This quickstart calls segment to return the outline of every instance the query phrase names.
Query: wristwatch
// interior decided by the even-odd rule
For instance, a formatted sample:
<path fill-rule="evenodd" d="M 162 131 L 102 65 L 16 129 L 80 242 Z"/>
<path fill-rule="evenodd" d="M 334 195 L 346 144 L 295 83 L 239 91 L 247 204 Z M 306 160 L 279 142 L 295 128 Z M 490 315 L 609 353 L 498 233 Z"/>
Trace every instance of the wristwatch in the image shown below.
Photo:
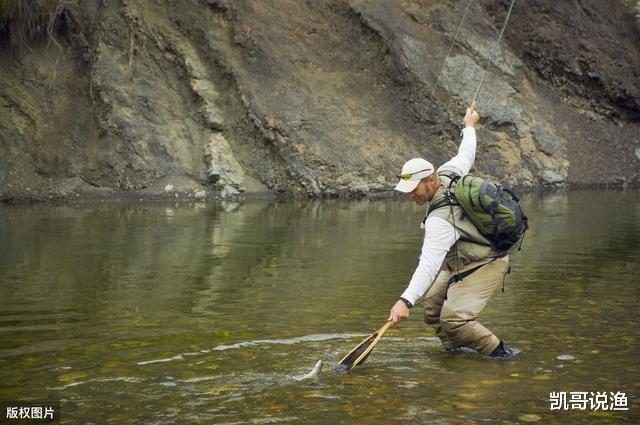
<path fill-rule="evenodd" d="M 413 304 L 409 301 L 406 299 L 402 297 L 398 298 L 407 306 L 407 308 L 411 309 L 413 306 Z"/>

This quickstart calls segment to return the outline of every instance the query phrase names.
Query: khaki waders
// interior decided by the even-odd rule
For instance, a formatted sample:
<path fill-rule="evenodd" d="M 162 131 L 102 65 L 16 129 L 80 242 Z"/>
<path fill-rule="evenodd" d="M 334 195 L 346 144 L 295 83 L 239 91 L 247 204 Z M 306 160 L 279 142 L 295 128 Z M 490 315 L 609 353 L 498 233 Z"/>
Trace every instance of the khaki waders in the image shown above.
<path fill-rule="evenodd" d="M 500 286 L 509 268 L 508 255 L 500 258 L 472 262 L 457 271 L 457 275 L 481 265 L 483 265 L 462 280 L 449 284 L 450 279 L 456 274 L 444 267 L 427 293 L 425 299 L 425 322 L 436 329 L 436 334 L 441 340 L 444 347 L 448 349 L 463 346 L 471 348 L 483 355 L 490 355 L 500 343 L 500 339 L 480 323 L 476 319 L 486 305 L 496 288 Z"/>

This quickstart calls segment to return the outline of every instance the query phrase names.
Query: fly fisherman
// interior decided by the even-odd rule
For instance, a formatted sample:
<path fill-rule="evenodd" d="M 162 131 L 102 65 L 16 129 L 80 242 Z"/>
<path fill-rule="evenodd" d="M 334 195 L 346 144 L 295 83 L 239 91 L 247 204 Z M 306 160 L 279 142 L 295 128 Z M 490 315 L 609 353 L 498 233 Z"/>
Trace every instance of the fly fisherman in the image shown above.
<path fill-rule="evenodd" d="M 435 209 L 429 213 L 424 221 L 424 239 L 418 265 L 407 288 L 392 308 L 388 319 L 396 323 L 407 318 L 413 305 L 425 294 L 425 322 L 434 328 L 446 351 L 454 353 L 472 350 L 493 358 L 507 358 L 515 356 L 520 350 L 509 347 L 485 327 L 476 320 L 495 290 L 503 280 L 509 268 L 508 256 L 491 248 L 488 240 L 482 236 L 470 220 L 466 219 L 460 206 L 455 205 Z M 469 107 L 464 118 L 463 138 L 457 155 L 436 170 L 431 163 L 421 158 L 414 158 L 404 164 L 396 190 L 404 193 L 419 206 L 427 204 L 432 205 L 445 198 L 452 179 L 446 175 L 452 172 L 462 176 L 468 174 L 474 163 L 476 147 L 476 134 L 474 126 L 479 122 L 479 114 Z"/>

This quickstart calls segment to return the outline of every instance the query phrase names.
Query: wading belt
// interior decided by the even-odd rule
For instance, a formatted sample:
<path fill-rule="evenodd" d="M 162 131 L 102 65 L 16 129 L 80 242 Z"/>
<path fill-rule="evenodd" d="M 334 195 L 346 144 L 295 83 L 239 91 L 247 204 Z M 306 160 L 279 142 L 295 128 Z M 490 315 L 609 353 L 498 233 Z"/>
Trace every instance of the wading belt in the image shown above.
<path fill-rule="evenodd" d="M 448 292 L 449 287 L 458 282 L 461 281 L 482 267 L 500 258 L 505 255 L 501 255 L 503 256 L 496 257 L 485 263 L 460 273 L 455 274 L 449 279 L 447 283 L 447 287 L 444 299 L 447 300 Z"/>

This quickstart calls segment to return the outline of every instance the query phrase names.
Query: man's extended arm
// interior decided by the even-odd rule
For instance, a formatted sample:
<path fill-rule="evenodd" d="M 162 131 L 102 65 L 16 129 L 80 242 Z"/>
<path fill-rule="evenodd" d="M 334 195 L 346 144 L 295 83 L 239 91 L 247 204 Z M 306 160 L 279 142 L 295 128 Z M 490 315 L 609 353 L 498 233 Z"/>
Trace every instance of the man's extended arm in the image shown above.
<path fill-rule="evenodd" d="M 433 283 L 440 269 L 446 255 L 451 246 L 455 243 L 460 236 L 449 222 L 438 217 L 430 217 L 425 222 L 425 236 L 419 262 L 408 286 L 401 297 L 413 304 L 423 295 L 426 293 Z M 409 309 L 401 299 L 393 306 L 388 319 L 396 323 L 407 318 L 409 314 Z"/>
<path fill-rule="evenodd" d="M 457 155 L 440 167 L 439 166 L 438 172 L 446 170 L 451 170 L 463 176 L 468 174 L 474 163 L 476 150 L 476 135 L 474 126 L 478 120 L 478 112 L 467 110 L 464 121 L 466 126 L 463 130 L 463 138 L 458 151 Z"/>
<path fill-rule="evenodd" d="M 407 299 L 411 304 L 415 304 L 418 299 L 424 295 L 433 283 L 440 269 L 446 255 L 452 245 L 456 242 L 460 235 L 449 222 L 437 217 L 430 217 L 425 222 L 425 236 L 421 253 L 419 263 L 408 286 L 401 297 Z"/>

